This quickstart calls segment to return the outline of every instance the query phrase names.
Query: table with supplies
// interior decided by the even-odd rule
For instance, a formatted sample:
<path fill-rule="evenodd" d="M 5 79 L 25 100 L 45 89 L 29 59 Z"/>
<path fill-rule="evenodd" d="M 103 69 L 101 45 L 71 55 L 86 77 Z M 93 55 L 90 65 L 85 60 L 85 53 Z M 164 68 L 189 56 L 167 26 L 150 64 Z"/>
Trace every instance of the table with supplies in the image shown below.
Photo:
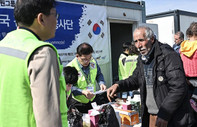
<path fill-rule="evenodd" d="M 109 104 L 97 105 L 96 103 L 92 103 L 92 105 L 93 109 L 89 110 L 88 113 L 89 114 L 83 114 L 83 118 L 82 116 L 83 122 L 83 127 L 99 127 L 99 125 L 101 122 L 99 123 L 104 115 L 102 114 L 104 113 L 102 109 L 103 107 L 107 105 L 111 105 L 111 108 L 112 106 L 115 112 L 115 115 L 118 121 L 118 125 L 116 126 L 123 127 L 137 127 L 141 125 L 140 116 L 140 105 L 139 96 L 137 96 L 137 100 L 135 97 L 132 99 L 128 97 L 125 103 L 122 98 L 121 100 L 120 98 L 116 99 L 116 102 L 108 103 Z"/>

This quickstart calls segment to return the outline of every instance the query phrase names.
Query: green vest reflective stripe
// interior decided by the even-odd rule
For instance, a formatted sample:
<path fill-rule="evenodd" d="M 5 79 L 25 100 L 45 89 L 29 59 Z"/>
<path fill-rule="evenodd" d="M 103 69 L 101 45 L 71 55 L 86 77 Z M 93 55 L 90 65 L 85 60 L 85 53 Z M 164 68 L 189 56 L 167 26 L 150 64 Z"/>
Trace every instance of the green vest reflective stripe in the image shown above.
<path fill-rule="evenodd" d="M 56 52 L 58 57 L 59 57 L 56 48 L 51 44 L 40 41 L 30 32 L 26 30 L 22 29 L 18 29 L 7 34 L 7 35 L 0 43 L 0 81 L 0 127 L 36 127 L 35 116 L 34 118 L 32 99 L 31 93 L 30 84 L 28 73 L 28 61 L 33 52 L 40 47 L 46 45 L 51 46 Z M 66 88 L 65 82 L 62 71 L 63 67 L 60 63 L 59 58 L 58 60 L 61 75 L 59 81 L 60 79 L 60 107 L 62 122 L 63 127 L 68 127 L 67 120 L 67 115 L 66 96 L 65 92 Z"/>
<path fill-rule="evenodd" d="M 121 54 L 119 58 L 119 71 L 118 69 L 119 76 L 119 80 L 122 80 L 127 78 L 132 75 L 134 70 L 135 70 L 137 62 L 137 60 L 138 56 L 136 55 L 132 55 L 132 56 L 130 55 L 126 56 L 125 54 Z M 123 61 L 124 58 L 124 64 L 123 64 L 122 60 Z"/>
<path fill-rule="evenodd" d="M 83 90 L 87 89 L 87 88 L 89 84 L 87 82 L 87 78 L 84 73 L 80 67 L 79 63 L 77 59 L 78 58 L 74 58 L 67 66 L 71 66 L 76 68 L 79 74 L 78 79 L 76 86 L 76 87 L 81 89 Z M 93 58 L 90 62 L 90 66 L 89 64 L 90 70 L 90 78 L 91 86 L 95 87 L 94 88 L 94 93 L 96 90 L 96 81 L 97 69 L 97 65 L 95 60 Z M 77 96 L 73 96 L 74 99 L 82 103 L 88 103 L 90 101 L 94 101 L 92 100 L 96 97 L 94 96 L 91 100 L 87 99 L 84 95 L 79 95 Z"/>

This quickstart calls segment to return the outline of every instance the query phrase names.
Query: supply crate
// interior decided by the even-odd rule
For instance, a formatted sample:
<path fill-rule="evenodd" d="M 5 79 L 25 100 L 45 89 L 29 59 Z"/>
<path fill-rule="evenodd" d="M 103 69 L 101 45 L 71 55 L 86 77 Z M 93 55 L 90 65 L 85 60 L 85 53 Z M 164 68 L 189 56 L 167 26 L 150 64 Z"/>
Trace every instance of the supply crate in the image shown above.
<path fill-rule="evenodd" d="M 128 125 L 132 126 L 139 123 L 139 113 L 136 111 L 132 110 L 128 110 L 116 109 L 117 112 L 118 110 L 120 117 L 121 121 L 121 125 Z"/>

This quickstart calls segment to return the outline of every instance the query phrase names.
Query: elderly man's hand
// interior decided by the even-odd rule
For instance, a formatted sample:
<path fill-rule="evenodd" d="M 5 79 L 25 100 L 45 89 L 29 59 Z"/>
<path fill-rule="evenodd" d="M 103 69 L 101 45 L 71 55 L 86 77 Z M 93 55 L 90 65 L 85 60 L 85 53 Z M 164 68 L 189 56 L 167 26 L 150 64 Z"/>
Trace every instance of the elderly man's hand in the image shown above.
<path fill-rule="evenodd" d="M 94 94 L 88 90 L 84 90 L 83 89 L 82 94 L 86 96 L 87 99 L 90 99 L 94 97 Z"/>
<path fill-rule="evenodd" d="M 117 95 L 115 93 L 116 91 L 119 86 L 118 84 L 114 84 L 114 85 L 107 89 L 107 96 L 109 101 L 111 102 L 111 98 L 115 98 L 113 97 Z"/>
<path fill-rule="evenodd" d="M 101 83 L 100 88 L 102 91 L 107 89 L 106 88 L 106 87 L 103 83 L 102 85 Z"/>

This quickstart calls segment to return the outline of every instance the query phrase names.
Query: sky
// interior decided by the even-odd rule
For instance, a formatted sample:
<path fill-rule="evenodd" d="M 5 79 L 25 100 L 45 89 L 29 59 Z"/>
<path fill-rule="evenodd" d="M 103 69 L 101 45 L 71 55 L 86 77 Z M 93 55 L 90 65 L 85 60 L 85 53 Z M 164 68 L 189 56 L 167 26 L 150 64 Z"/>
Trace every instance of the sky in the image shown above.
<path fill-rule="evenodd" d="M 197 0 L 142 0 L 145 1 L 146 11 L 146 15 L 154 14 L 164 12 L 175 10 L 181 10 L 186 11 L 193 12 L 197 13 Z M 141 1 L 139 0 L 130 0 L 133 1 Z"/>

